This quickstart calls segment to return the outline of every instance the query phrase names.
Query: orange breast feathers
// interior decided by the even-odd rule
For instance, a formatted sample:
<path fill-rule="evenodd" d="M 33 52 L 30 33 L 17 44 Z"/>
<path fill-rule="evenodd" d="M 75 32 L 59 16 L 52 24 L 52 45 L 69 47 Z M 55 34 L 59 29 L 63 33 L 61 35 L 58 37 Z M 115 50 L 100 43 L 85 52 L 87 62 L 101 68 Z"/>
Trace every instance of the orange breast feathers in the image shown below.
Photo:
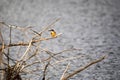
<path fill-rule="evenodd" d="M 53 29 L 49 30 L 50 32 L 51 30 L 51 36 L 52 38 L 56 37 L 57 34 L 56 33 Z"/>

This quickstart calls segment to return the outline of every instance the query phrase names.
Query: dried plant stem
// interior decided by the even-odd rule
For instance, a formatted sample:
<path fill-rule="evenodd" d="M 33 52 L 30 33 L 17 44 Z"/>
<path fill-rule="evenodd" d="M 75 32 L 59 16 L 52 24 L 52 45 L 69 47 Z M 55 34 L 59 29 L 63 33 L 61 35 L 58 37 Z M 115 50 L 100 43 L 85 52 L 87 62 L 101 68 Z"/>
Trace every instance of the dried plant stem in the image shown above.
<path fill-rule="evenodd" d="M 85 66 L 83 67 L 81 67 L 78 69 L 69 74 L 65 75 L 61 80 L 67 80 L 77 74 L 84 70 L 92 65 L 97 63 L 105 59 L 105 56 L 102 57 L 89 63 Z"/>
<path fill-rule="evenodd" d="M 77 59 L 83 57 L 83 55 L 79 55 L 81 56 L 75 56 L 63 59 L 59 61 L 54 62 L 56 63 L 54 63 L 50 65 L 55 65 L 59 63 L 64 62 L 70 60 Z"/>
<path fill-rule="evenodd" d="M 39 32 L 38 32 L 35 30 L 31 29 L 31 27 L 27 27 L 27 28 L 11 25 L 7 24 L 4 22 L 0 22 L 0 26 L 1 24 L 3 25 L 10 29 L 8 37 L 10 38 L 9 42 L 6 42 L 9 44 L 4 44 L 4 41 L 2 37 L 1 30 L 0 28 L 0 64 L 2 64 L 1 63 L 5 66 L 1 67 L 2 66 L 0 65 L 1 69 L 0 68 L 1 73 L 3 70 L 3 72 L 2 76 L 7 80 L 22 80 L 21 75 L 24 74 L 30 74 L 35 75 L 39 77 L 42 75 L 42 80 L 49 80 L 45 78 L 49 77 L 50 76 L 46 74 L 49 72 L 51 74 L 48 69 L 52 69 L 48 67 L 50 66 L 53 67 L 54 70 L 60 70 L 58 69 L 57 69 L 56 64 L 67 62 L 68 60 L 72 60 L 81 58 L 87 56 L 83 54 L 74 56 L 72 54 L 70 58 L 69 56 L 66 58 L 61 56 L 63 55 L 60 55 L 68 51 L 79 51 L 83 49 L 76 49 L 76 48 L 64 50 L 60 52 L 57 53 L 56 51 L 54 54 L 54 52 L 47 50 L 43 48 L 45 46 L 41 45 L 41 42 L 49 40 L 56 38 L 62 34 L 63 33 L 59 33 L 54 37 L 43 37 L 44 32 L 53 27 L 56 22 L 60 20 L 61 19 L 57 19 L 51 23 L 47 26 L 46 26 Z M 94 64 L 95 64 L 105 59 L 105 56 L 102 57 L 91 62 L 86 65 L 75 70 L 69 74 L 67 72 L 69 68 L 70 63 L 68 63 L 60 79 L 61 80 L 67 80 L 77 74 L 86 69 Z M 21 31 L 27 33 L 30 31 L 32 31 L 32 34 L 28 34 L 33 36 L 32 37 L 32 39 L 30 35 L 29 39 L 30 37 L 31 39 L 28 41 L 21 42 L 15 43 L 13 42 L 12 44 L 12 37 L 11 32 L 12 34 L 13 29 L 16 29 Z M 15 50 L 13 49 L 17 46 L 25 46 L 25 51 L 23 54 L 20 54 L 21 57 L 16 57 L 16 53 L 15 56 L 13 57 L 11 57 L 12 54 L 10 54 L 10 50 Z M 24 48 L 23 51 L 21 50 L 20 49 L 21 53 L 24 51 Z M 2 56 L 3 53 L 6 56 Z M 5 61 L 2 61 L 2 57 L 4 60 Z M 8 53 L 5 52 L 8 50 Z M 43 71 L 43 74 L 38 74 L 41 73 L 42 73 Z M 27 38 L 25 38 L 26 40 L 27 40 Z M 5 60 L 6 58 L 8 60 Z M 30 77 L 29 80 L 31 80 Z M 33 69 L 30 68 L 32 67 Z M 12 48 L 10 47 L 14 47 Z M 47 56 L 46 54 L 47 52 Z M 12 61 L 12 65 L 11 63 Z M 3 80 L 2 78 L 1 80 Z M 44 65 L 45 64 L 47 65 Z"/>
<path fill-rule="evenodd" d="M 44 69 L 43 76 L 42 80 L 46 80 L 45 77 L 46 79 L 46 75 L 47 69 L 50 63 L 50 60 L 49 60 Z"/>
<path fill-rule="evenodd" d="M 62 80 L 64 78 L 65 74 L 67 71 L 69 67 L 70 63 L 68 63 L 68 66 L 67 64 L 66 68 L 63 73 L 60 80 Z"/>
<path fill-rule="evenodd" d="M 29 42 L 19 42 L 19 43 L 12 43 L 8 45 L 4 45 L 4 50 L 5 48 L 14 47 L 14 46 L 28 46 L 29 45 Z M 41 38 L 36 40 L 31 40 L 31 44 L 36 43 L 41 41 L 50 40 L 50 39 L 55 39 L 50 37 L 50 38 Z M 0 50 L 2 50 L 3 48 L 2 47 L 0 47 Z M 57 35 L 60 36 L 60 35 Z M 56 38 L 56 37 L 55 38 Z"/>
<path fill-rule="evenodd" d="M 30 49 L 32 43 L 32 39 L 29 43 L 29 45 L 25 52 L 21 58 L 20 60 L 23 60 L 27 54 Z"/>

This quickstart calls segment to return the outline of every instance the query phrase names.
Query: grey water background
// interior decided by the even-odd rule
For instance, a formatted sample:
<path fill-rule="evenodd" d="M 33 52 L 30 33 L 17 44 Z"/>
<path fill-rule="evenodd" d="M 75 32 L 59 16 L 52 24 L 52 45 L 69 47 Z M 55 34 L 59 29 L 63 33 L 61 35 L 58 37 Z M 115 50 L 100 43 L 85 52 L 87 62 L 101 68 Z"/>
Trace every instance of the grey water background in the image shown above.
<path fill-rule="evenodd" d="M 84 49 L 80 52 L 82 53 L 92 55 L 95 57 L 99 57 L 105 54 L 109 55 L 108 56 L 105 60 L 89 68 L 81 73 L 80 73 L 70 80 L 120 80 L 120 0 L 0 0 L 0 21 L 3 21 L 10 24 L 21 26 L 26 26 L 30 25 L 35 27 L 32 28 L 37 31 L 39 31 L 43 28 L 48 24 L 54 21 L 55 19 L 60 18 L 60 21 L 56 23 L 54 29 L 58 32 L 63 33 L 62 36 L 57 39 L 52 41 L 47 44 L 43 44 L 49 49 L 54 51 L 58 51 L 69 48 L 80 48 Z M 76 65 L 80 63 L 77 59 L 76 62 L 75 60 Z M 16 37 L 20 40 L 23 40 L 18 36 Z M 7 37 L 3 39 L 7 40 Z M 9 33 L 3 33 L 5 34 L 3 35 L 7 34 Z M 53 80 L 55 80 L 54 77 Z M 15 35 L 17 34 L 12 34 Z"/>

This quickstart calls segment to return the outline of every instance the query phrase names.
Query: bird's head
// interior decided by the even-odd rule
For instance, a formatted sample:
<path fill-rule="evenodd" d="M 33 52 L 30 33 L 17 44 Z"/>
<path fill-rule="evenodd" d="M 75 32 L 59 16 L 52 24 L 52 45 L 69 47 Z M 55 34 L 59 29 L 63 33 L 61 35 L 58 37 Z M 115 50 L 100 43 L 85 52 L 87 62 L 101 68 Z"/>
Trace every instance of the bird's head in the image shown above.
<path fill-rule="evenodd" d="M 49 31 L 54 31 L 54 29 L 50 29 Z"/>

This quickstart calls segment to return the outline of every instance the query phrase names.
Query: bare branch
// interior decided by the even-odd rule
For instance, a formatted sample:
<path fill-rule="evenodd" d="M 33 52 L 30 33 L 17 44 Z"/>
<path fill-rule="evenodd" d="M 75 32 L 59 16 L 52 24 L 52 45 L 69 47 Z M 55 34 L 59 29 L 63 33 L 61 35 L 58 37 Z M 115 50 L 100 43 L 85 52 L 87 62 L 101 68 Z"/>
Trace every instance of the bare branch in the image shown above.
<path fill-rule="evenodd" d="M 32 44 L 31 45 L 32 41 L 32 39 L 29 43 L 29 45 L 25 52 L 21 58 L 20 60 L 23 60 L 27 54 L 30 49 L 30 48 Z"/>
<path fill-rule="evenodd" d="M 53 65 L 63 62 L 70 60 L 71 60 L 83 57 L 85 55 L 81 55 L 79 56 L 75 56 L 63 59 L 59 61 L 56 61 L 56 62 L 51 65 Z"/>
<path fill-rule="evenodd" d="M 67 80 L 77 74 L 89 67 L 92 66 L 92 65 L 97 63 L 100 62 L 105 59 L 106 56 L 104 56 L 100 58 L 89 63 L 85 66 L 83 67 L 81 67 L 78 69 L 69 74 L 65 75 L 62 79 L 63 80 Z"/>
<path fill-rule="evenodd" d="M 60 80 L 62 80 L 64 78 L 65 74 L 67 71 L 69 67 L 70 63 L 68 63 L 68 66 L 67 64 L 66 68 L 63 73 Z"/>
<path fill-rule="evenodd" d="M 49 61 L 46 65 L 44 69 L 43 76 L 42 80 L 47 80 L 45 79 L 46 75 L 46 72 L 49 65 L 50 63 L 50 59 Z"/>
<path fill-rule="evenodd" d="M 21 42 L 17 43 L 12 43 L 8 45 L 4 45 L 4 49 L 9 47 L 20 46 L 28 46 L 29 44 L 29 42 Z M 36 43 L 42 41 L 48 40 L 56 38 L 57 37 L 52 38 L 50 37 L 48 38 L 42 38 L 35 40 L 31 40 L 31 44 Z M 0 50 L 2 50 L 2 47 L 0 47 Z M 59 36 L 61 35 L 56 35 Z"/>

